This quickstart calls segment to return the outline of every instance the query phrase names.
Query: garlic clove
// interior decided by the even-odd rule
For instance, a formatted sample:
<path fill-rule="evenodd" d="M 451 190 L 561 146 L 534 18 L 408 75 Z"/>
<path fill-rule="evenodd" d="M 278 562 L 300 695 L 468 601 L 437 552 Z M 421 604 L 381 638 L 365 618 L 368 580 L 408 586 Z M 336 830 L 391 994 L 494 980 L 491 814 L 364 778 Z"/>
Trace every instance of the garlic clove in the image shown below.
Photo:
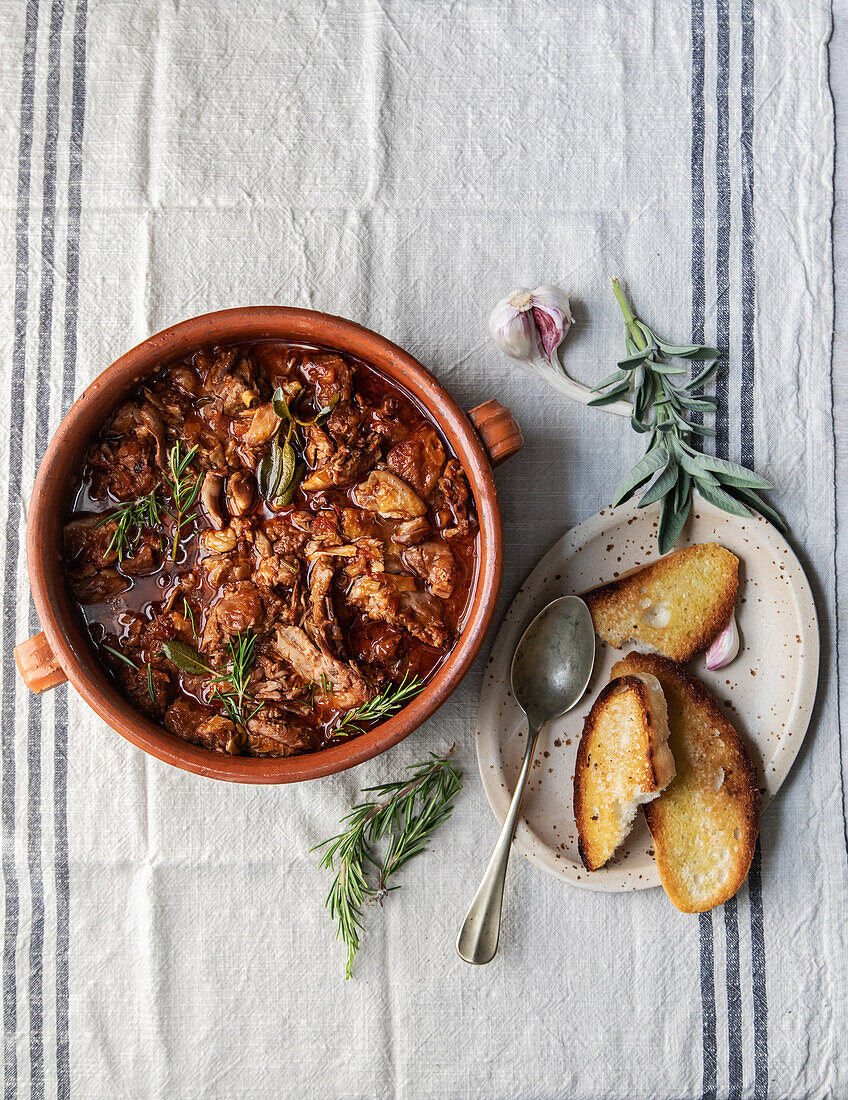
<path fill-rule="evenodd" d="M 522 288 L 497 303 L 489 317 L 489 330 L 495 342 L 501 351 L 513 358 L 526 362 L 535 360 L 540 350 L 539 338 L 532 312 L 532 295 L 530 291 Z"/>
<path fill-rule="evenodd" d="M 706 655 L 706 666 L 708 670 L 715 671 L 731 663 L 737 657 L 740 647 L 740 641 L 735 612 L 725 627 L 712 643 L 709 648 Z"/>
<path fill-rule="evenodd" d="M 560 288 L 553 286 L 542 286 L 533 291 L 531 312 L 535 323 L 542 351 L 546 358 L 551 362 L 554 353 L 564 339 L 573 323 L 569 300 Z"/>

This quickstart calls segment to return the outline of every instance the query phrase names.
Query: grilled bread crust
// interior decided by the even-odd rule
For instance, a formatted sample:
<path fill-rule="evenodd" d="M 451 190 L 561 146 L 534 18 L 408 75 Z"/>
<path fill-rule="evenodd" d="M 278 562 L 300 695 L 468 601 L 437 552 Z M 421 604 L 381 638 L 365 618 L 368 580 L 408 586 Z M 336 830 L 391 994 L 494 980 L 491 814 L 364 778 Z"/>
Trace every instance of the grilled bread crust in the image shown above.
<path fill-rule="evenodd" d="M 682 663 L 708 647 L 730 620 L 738 588 L 738 557 L 716 543 L 703 543 L 676 551 L 633 574 L 588 592 L 583 597 L 589 607 L 597 635 L 617 649 L 630 642 Z"/>
<path fill-rule="evenodd" d="M 600 693 L 586 719 L 578 751 L 574 780 L 574 810 L 578 833 L 578 847 L 585 867 L 591 871 L 604 865 L 630 831 L 639 805 L 657 796 L 674 776 L 674 762 L 667 743 L 669 734 L 665 704 L 659 684 L 653 676 L 626 675 L 611 682 Z"/>
<path fill-rule="evenodd" d="M 732 898 L 748 875 L 759 829 L 760 794 L 756 771 L 738 733 L 706 688 L 672 661 L 656 655 L 632 653 L 612 667 L 613 677 L 648 672 L 659 680 L 667 701 L 671 748 L 676 766 L 676 776 L 657 799 L 643 807 L 654 843 L 656 860 L 662 884 L 674 906 L 686 913 L 704 912 Z"/>

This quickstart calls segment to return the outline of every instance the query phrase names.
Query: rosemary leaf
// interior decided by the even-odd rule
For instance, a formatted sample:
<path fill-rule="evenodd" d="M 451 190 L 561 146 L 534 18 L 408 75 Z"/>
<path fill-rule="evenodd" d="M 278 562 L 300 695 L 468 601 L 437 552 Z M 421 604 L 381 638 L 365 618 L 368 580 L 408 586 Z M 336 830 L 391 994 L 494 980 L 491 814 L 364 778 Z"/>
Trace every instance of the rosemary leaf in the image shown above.
<path fill-rule="evenodd" d="M 137 664 L 124 654 L 118 650 L 108 645 L 103 644 L 102 648 L 121 660 L 132 668 L 137 671 L 139 667 Z"/>

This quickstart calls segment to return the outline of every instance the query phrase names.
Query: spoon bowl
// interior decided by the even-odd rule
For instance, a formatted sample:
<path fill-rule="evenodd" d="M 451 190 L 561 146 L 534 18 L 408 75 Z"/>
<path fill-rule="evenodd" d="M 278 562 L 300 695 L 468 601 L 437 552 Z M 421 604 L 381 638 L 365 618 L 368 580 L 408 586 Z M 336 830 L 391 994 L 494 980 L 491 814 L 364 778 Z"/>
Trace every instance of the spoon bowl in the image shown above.
<path fill-rule="evenodd" d="M 531 725 L 542 725 L 569 710 L 582 698 L 590 679 L 595 657 L 595 638 L 591 615 L 585 602 L 575 595 L 553 600 L 539 612 L 524 632 L 516 648 L 511 667 L 511 684 L 514 697 L 526 714 Z"/>
<path fill-rule="evenodd" d="M 582 697 L 588 685 L 595 659 L 595 639 L 593 623 L 587 605 L 579 597 L 569 596 L 552 601 L 532 620 L 517 645 L 511 668 L 511 684 L 514 697 L 528 717 L 528 734 L 523 762 L 506 818 L 488 866 L 458 935 L 456 949 L 462 960 L 477 965 L 488 963 L 497 952 L 505 877 L 522 798 L 540 730 L 547 722 L 571 709 Z"/>

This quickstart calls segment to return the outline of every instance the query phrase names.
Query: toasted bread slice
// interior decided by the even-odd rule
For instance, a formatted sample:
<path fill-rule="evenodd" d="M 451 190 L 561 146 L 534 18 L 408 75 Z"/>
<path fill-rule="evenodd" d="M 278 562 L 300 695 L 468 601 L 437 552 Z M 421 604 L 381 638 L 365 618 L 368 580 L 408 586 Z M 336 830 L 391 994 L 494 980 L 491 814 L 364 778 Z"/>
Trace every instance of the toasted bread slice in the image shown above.
<path fill-rule="evenodd" d="M 755 769 L 739 735 L 705 687 L 673 662 L 659 656 L 632 653 L 613 667 L 612 676 L 650 673 L 659 680 L 667 702 L 671 749 L 676 765 L 676 776 L 658 798 L 643 808 L 653 840 L 661 882 L 673 904 L 684 912 L 704 912 L 732 898 L 746 878 L 754 852 L 759 826 L 760 795 Z"/>
<path fill-rule="evenodd" d="M 584 864 L 590 872 L 604 865 L 630 831 L 639 805 L 656 798 L 675 774 L 674 760 L 668 746 L 669 731 L 665 701 L 659 682 L 653 675 L 625 675 L 607 685 L 599 695 L 586 719 L 578 751 L 574 782 L 574 811 L 577 824 L 579 849 Z"/>
<path fill-rule="evenodd" d="M 704 543 L 675 551 L 638 572 L 589 592 L 583 596 L 589 607 L 597 635 L 617 649 L 629 642 L 661 654 L 679 662 L 686 662 L 697 653 L 707 648 L 730 620 L 738 587 L 738 560 L 734 554 L 715 543 Z"/>

